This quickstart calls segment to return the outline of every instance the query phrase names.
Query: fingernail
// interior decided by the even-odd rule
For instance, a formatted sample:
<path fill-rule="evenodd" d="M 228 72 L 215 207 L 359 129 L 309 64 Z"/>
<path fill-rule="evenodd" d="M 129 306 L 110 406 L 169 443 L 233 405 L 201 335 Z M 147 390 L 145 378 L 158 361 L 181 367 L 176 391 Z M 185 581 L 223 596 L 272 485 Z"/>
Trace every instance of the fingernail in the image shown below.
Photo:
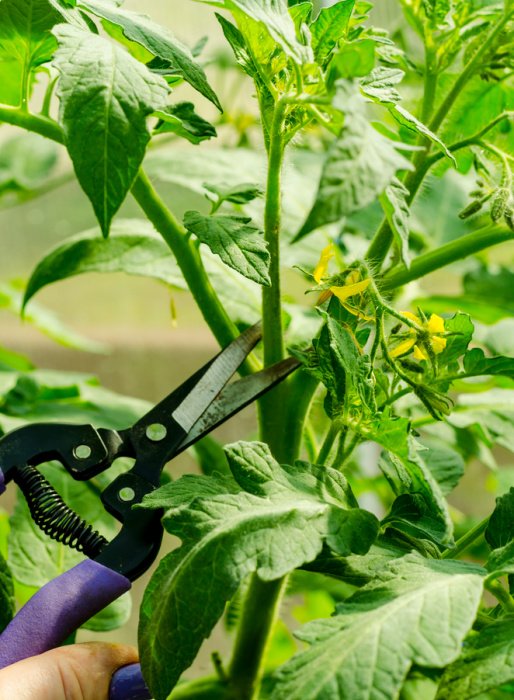
<path fill-rule="evenodd" d="M 152 696 L 148 689 L 142 676 L 140 664 L 137 663 L 128 665 L 117 670 L 111 680 L 109 694 L 110 700 L 151 700 Z"/>

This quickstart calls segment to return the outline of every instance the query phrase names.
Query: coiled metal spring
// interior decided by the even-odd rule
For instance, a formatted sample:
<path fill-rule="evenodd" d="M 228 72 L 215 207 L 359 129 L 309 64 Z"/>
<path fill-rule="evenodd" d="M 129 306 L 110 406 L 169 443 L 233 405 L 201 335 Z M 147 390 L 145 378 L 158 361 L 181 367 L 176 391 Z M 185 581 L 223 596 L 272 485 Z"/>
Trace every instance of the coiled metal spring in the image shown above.
<path fill-rule="evenodd" d="M 89 524 L 70 508 L 66 504 L 53 487 L 35 467 L 28 465 L 16 467 L 14 479 L 26 498 L 29 509 L 33 519 L 40 529 L 51 538 L 81 552 L 85 553 L 89 558 L 96 558 L 108 541 L 96 531 Z"/>

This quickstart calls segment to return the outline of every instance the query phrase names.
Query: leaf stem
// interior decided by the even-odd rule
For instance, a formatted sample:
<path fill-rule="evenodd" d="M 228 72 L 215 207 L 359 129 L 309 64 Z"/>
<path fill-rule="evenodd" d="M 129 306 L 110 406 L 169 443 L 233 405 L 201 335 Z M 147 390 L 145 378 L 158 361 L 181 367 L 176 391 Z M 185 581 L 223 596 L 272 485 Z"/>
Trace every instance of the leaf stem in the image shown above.
<path fill-rule="evenodd" d="M 497 579 L 488 577 L 485 582 L 484 587 L 496 597 L 505 613 L 514 613 L 514 600 L 512 597 L 502 584 Z"/>
<path fill-rule="evenodd" d="M 509 228 L 496 225 L 490 225 L 420 256 L 413 261 L 409 270 L 405 265 L 401 265 L 385 275 L 381 283 L 381 290 L 390 291 L 427 275 L 452 263 L 470 256 L 490 247 L 514 239 L 514 234 Z"/>
<path fill-rule="evenodd" d="M 229 668 L 230 690 L 226 700 L 252 700 L 258 696 L 260 681 L 263 673 L 266 654 L 271 638 L 271 632 L 276 621 L 280 604 L 287 582 L 287 577 L 283 577 L 274 581 L 263 581 L 257 574 L 253 574 L 250 582 L 237 632 L 233 657 Z"/>
<path fill-rule="evenodd" d="M 330 425 L 320 450 L 316 459 L 316 464 L 321 465 L 325 465 L 329 457 L 335 441 L 343 426 L 338 421 L 332 421 Z"/>
<path fill-rule="evenodd" d="M 489 515 L 487 518 L 483 520 L 470 530 L 456 542 L 456 547 L 453 549 L 447 549 L 442 553 L 441 558 L 446 559 L 446 558 L 455 559 L 459 557 L 464 551 L 483 535 L 489 523 L 490 517 Z"/>

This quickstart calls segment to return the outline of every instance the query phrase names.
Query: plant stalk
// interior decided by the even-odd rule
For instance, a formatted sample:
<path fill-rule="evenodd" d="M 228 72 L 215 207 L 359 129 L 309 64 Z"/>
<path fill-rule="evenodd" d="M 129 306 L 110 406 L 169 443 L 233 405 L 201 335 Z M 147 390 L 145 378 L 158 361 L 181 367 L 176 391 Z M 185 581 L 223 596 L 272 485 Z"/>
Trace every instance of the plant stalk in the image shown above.
<path fill-rule="evenodd" d="M 280 361 L 284 358 L 284 348 L 282 322 L 279 243 L 281 223 L 281 178 L 284 150 L 283 128 L 287 104 L 279 99 L 276 104 L 270 132 L 270 139 L 268 157 L 268 172 L 264 219 L 264 235 L 270 255 L 270 265 L 269 274 L 271 281 L 271 287 L 263 287 L 262 298 L 263 350 L 265 367 Z M 279 462 L 286 462 L 285 453 L 287 441 L 284 431 L 289 382 L 285 381 L 263 396 L 259 402 L 259 419 L 261 440 L 269 445 L 271 451 Z"/>
<path fill-rule="evenodd" d="M 381 291 L 391 291 L 410 282 L 424 277 L 428 274 L 490 247 L 514 239 L 514 233 L 507 227 L 501 227 L 497 225 L 490 225 L 420 256 L 413 261 L 409 270 L 403 264 L 385 275 L 381 283 Z"/>
<path fill-rule="evenodd" d="M 206 322 L 211 329 L 216 339 L 222 347 L 226 347 L 231 341 L 239 335 L 238 329 L 228 316 L 211 285 L 198 251 L 188 236 L 187 232 L 161 200 L 144 171 L 141 169 L 132 187 L 132 194 L 147 217 L 164 239 L 172 251 L 182 272 L 190 290 Z M 240 371 L 244 374 L 248 374 L 257 369 L 256 360 L 248 359 Z"/>
<path fill-rule="evenodd" d="M 453 549 L 447 549 L 442 553 L 441 558 L 445 559 L 447 558 L 456 559 L 478 539 L 483 535 L 489 523 L 490 515 L 470 530 L 456 542 L 456 547 Z"/>
<path fill-rule="evenodd" d="M 264 581 L 256 574 L 252 574 L 236 637 L 233 657 L 229 668 L 230 688 L 227 700 L 253 700 L 258 696 L 260 684 L 264 669 L 266 655 L 271 639 L 271 633 L 274 627 L 287 581 L 287 577 L 283 577 L 274 581 Z"/>

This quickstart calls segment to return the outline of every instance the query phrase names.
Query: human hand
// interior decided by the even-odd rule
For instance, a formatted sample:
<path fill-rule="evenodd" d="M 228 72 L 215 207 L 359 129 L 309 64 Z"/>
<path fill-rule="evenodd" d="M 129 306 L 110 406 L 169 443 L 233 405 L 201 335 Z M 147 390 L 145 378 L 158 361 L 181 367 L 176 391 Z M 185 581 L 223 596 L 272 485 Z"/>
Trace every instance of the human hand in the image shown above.
<path fill-rule="evenodd" d="M 126 645 L 101 643 L 87 643 L 61 647 L 11 665 L 0 671 L 0 696 L 2 700 L 109 700 L 109 686 L 112 675 L 118 668 L 138 661 L 137 649 Z"/>

